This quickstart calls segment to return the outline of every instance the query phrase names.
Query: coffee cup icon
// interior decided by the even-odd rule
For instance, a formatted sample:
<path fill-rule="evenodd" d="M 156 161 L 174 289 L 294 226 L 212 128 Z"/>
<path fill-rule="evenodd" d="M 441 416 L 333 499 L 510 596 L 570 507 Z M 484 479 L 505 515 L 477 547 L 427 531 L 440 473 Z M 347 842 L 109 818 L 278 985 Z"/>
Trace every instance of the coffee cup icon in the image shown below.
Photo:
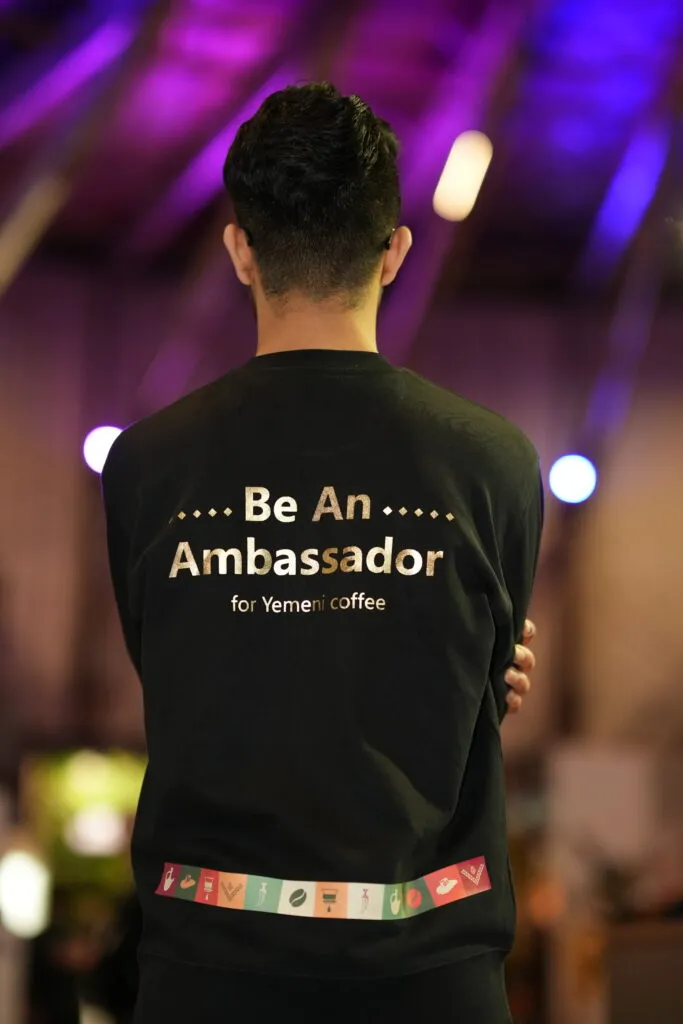
<path fill-rule="evenodd" d="M 338 892 L 339 892 L 338 888 L 330 888 L 322 888 L 322 901 L 328 913 L 332 913 L 332 908 L 337 902 Z"/>

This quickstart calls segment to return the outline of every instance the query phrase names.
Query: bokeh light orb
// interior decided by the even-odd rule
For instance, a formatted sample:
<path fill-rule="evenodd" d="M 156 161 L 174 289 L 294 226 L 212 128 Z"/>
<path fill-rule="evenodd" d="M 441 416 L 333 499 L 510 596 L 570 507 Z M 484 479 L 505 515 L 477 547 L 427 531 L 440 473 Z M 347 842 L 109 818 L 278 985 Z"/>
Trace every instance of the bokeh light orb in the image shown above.
<path fill-rule="evenodd" d="M 591 461 L 585 457 L 577 454 L 568 454 L 558 459 L 553 465 L 550 471 L 549 478 L 550 488 L 555 497 L 566 503 L 577 504 L 586 500 L 594 493 L 597 483 L 597 470 Z"/>
<path fill-rule="evenodd" d="M 109 857 L 125 852 L 127 837 L 126 817 L 115 808 L 106 804 L 95 804 L 80 809 L 69 819 L 64 830 L 64 838 L 69 848 L 82 856 Z"/>
<path fill-rule="evenodd" d="M 42 860 L 30 852 L 22 850 L 9 850 L 0 861 L 0 919 L 4 928 L 11 934 L 23 939 L 32 939 L 41 934 L 47 927 L 49 920 L 51 880 L 49 870 Z"/>
<path fill-rule="evenodd" d="M 100 426 L 90 431 L 86 437 L 83 446 L 83 456 L 90 469 L 97 473 L 101 473 L 112 445 L 121 432 L 120 428 L 113 426 Z"/>

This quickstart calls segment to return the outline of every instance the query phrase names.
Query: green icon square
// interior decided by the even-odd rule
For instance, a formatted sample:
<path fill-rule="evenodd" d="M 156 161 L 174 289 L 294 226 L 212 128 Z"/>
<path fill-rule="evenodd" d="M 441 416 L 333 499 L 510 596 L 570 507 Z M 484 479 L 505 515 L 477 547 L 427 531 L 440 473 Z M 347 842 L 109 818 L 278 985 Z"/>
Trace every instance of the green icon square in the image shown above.
<path fill-rule="evenodd" d="M 398 920 L 403 919 L 405 915 L 405 911 L 403 887 L 401 883 L 385 885 L 385 890 L 382 917 L 383 920 Z"/>
<path fill-rule="evenodd" d="M 282 886 L 281 880 L 260 876 L 248 876 L 244 909 L 269 913 L 277 913 Z"/>
<path fill-rule="evenodd" d="M 186 866 L 182 866 L 180 870 L 179 881 L 173 894 L 177 898 L 189 901 L 194 901 L 198 890 L 199 881 L 201 874 L 201 869 Z"/>

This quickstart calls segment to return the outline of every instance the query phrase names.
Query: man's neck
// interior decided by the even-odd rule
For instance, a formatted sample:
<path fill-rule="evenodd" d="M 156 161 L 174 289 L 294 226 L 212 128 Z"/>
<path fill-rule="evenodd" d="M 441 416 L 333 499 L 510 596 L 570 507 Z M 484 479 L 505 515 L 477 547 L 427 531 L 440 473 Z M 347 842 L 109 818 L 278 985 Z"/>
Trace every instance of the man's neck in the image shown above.
<path fill-rule="evenodd" d="M 324 349 L 340 351 L 361 351 L 377 352 L 376 327 L 376 315 L 367 307 L 349 310 L 336 304 L 310 303 L 296 305 L 292 304 L 276 310 L 269 306 L 258 310 L 258 339 L 257 356 L 297 350 Z"/>

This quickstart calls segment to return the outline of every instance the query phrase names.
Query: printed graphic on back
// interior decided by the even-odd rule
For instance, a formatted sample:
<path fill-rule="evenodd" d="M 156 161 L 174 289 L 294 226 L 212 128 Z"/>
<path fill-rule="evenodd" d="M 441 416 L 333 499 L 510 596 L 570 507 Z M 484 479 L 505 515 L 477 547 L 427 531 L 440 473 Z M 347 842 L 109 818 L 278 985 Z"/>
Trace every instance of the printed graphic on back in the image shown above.
<path fill-rule="evenodd" d="M 318 883 L 316 895 L 315 916 L 330 919 L 347 917 L 348 886 L 344 883 Z"/>
<path fill-rule="evenodd" d="M 164 866 L 160 883 L 156 891 L 156 895 L 173 896 L 180 880 L 180 875 L 181 867 L 167 862 Z"/>
<path fill-rule="evenodd" d="M 195 901 L 214 906 L 218 905 L 219 887 L 219 880 L 220 876 L 219 872 L 203 870 L 201 873 L 195 896 Z"/>
<path fill-rule="evenodd" d="M 221 872 L 219 878 L 218 906 L 234 909 L 243 909 L 245 901 L 247 882 L 247 876 L 243 874 Z"/>
<path fill-rule="evenodd" d="M 443 906 L 461 899 L 466 896 L 459 873 L 458 866 L 437 871 L 425 877 L 424 881 L 436 907 Z"/>
<path fill-rule="evenodd" d="M 424 879 L 419 879 L 413 882 L 407 883 L 403 886 L 403 892 L 405 912 L 405 917 L 412 917 L 433 909 L 435 905 Z"/>
<path fill-rule="evenodd" d="M 471 895 L 491 889 L 491 885 L 484 858 L 480 857 L 460 865 L 460 876 L 463 888 L 466 895 Z"/>
<path fill-rule="evenodd" d="M 182 866 L 179 870 L 179 881 L 174 892 L 174 897 L 190 901 L 194 901 L 197 894 L 197 888 L 201 874 L 201 869 L 187 866 Z"/>
<path fill-rule="evenodd" d="M 259 876 L 249 876 L 248 879 L 244 909 L 269 913 L 277 913 L 282 886 L 282 880 Z"/>
<path fill-rule="evenodd" d="M 282 887 L 278 909 L 278 913 L 296 916 L 311 917 L 315 915 L 317 888 L 317 882 L 284 881 Z"/>
<path fill-rule="evenodd" d="M 349 883 L 347 897 L 347 917 L 359 920 L 382 920 L 384 904 L 385 888 L 384 884 L 373 884 Z"/>
<path fill-rule="evenodd" d="M 383 920 L 397 920 L 404 918 L 403 885 L 400 883 L 396 883 L 385 886 L 383 913 Z"/>
<path fill-rule="evenodd" d="M 485 857 L 478 857 L 433 872 L 411 882 L 385 884 L 352 882 L 285 881 L 264 876 L 254 876 L 198 868 L 166 862 L 155 894 L 226 908 L 295 916 L 355 920 L 404 920 L 492 889 Z"/>

